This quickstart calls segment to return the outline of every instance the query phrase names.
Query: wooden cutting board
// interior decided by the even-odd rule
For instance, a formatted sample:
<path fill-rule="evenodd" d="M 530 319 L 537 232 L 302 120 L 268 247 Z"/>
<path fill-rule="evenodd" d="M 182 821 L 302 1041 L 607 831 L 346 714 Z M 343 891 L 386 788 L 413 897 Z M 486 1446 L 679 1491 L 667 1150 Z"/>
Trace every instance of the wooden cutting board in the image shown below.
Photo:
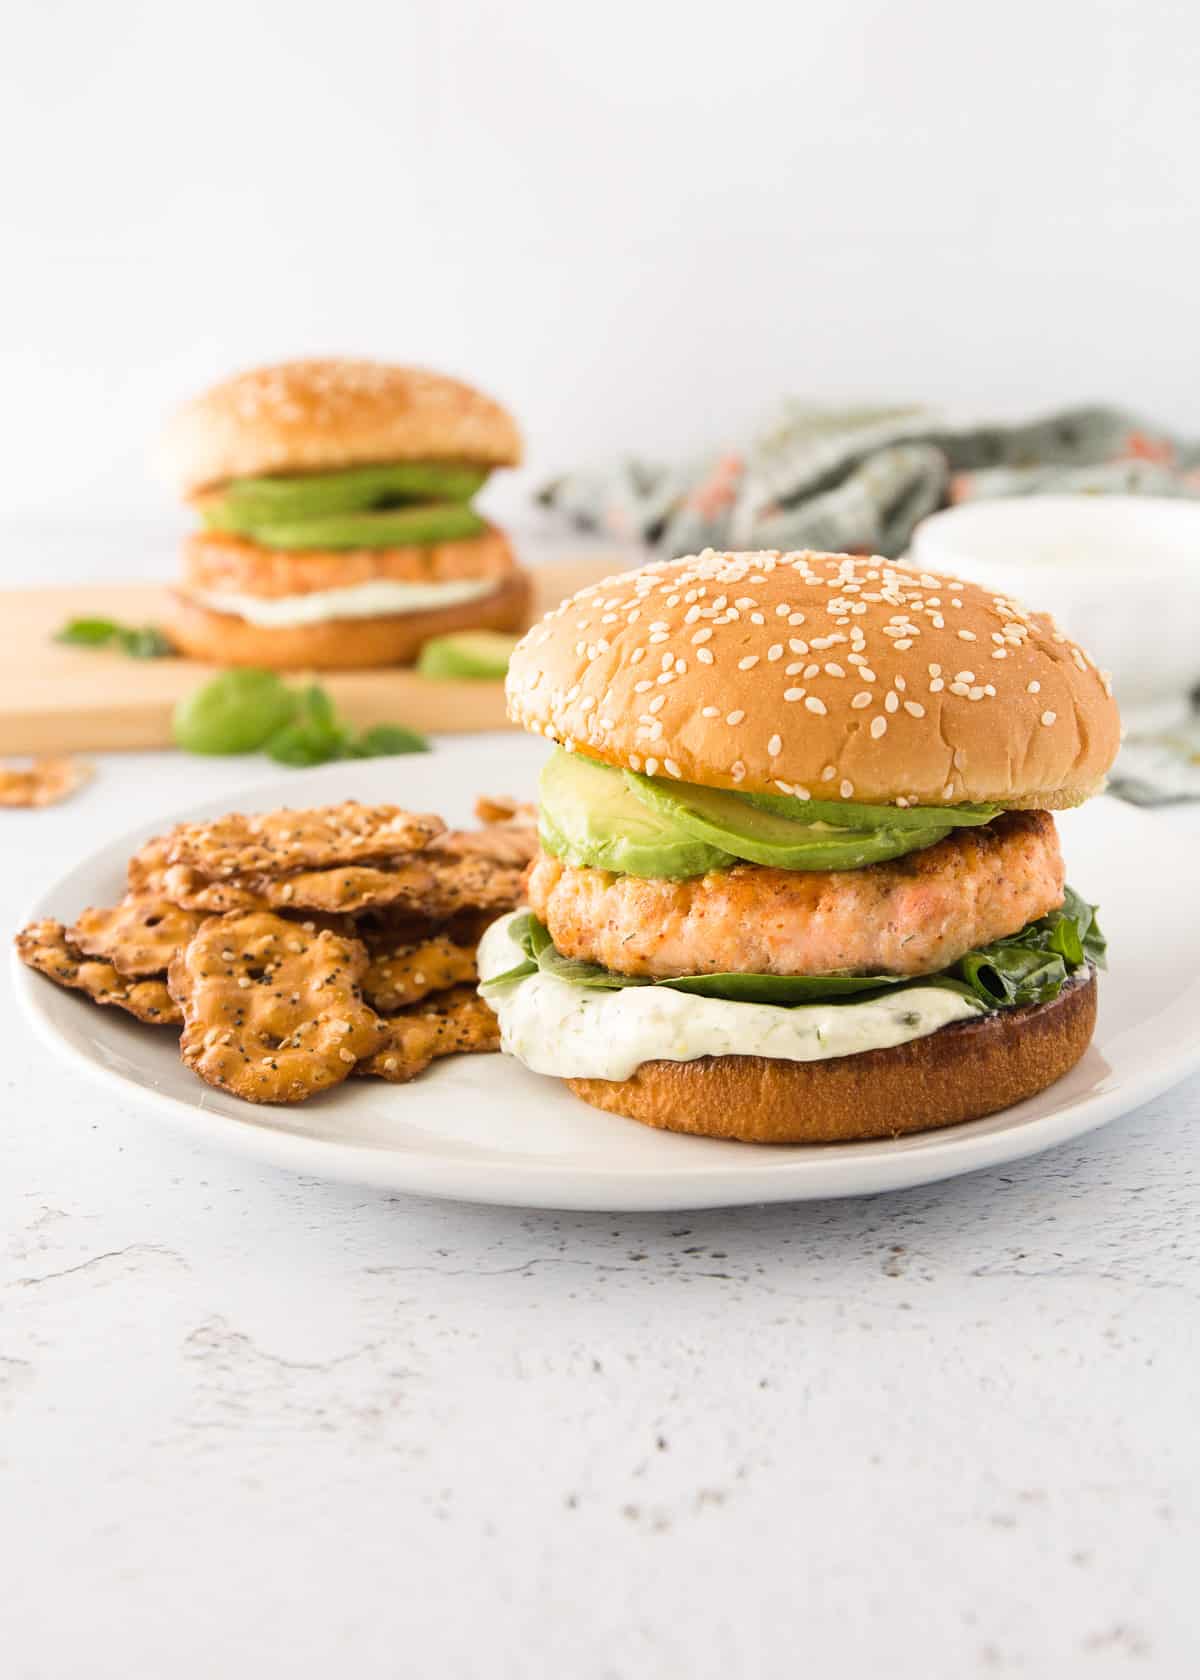
<path fill-rule="evenodd" d="M 54 641 L 54 634 L 71 617 L 103 617 L 134 625 L 169 622 L 171 600 L 165 586 L 99 584 L 0 592 L 0 753 L 9 754 L 162 747 L 170 744 L 169 720 L 174 703 L 212 674 L 215 668 L 181 658 L 137 660 L 116 652 L 66 646 Z M 358 726 L 394 721 L 425 731 L 468 732 L 506 727 L 502 683 L 481 681 L 430 681 L 409 670 L 387 668 L 357 672 L 319 674 L 341 713 Z M 628 556 L 605 555 L 532 567 L 535 618 L 558 603 L 564 596 L 629 564 Z"/>

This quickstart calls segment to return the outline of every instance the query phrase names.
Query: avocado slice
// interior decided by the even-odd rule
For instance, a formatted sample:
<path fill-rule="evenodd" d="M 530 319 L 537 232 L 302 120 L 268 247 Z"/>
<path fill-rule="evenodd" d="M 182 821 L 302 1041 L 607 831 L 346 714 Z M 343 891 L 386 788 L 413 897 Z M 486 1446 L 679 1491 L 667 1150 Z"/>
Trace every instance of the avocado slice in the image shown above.
<path fill-rule="evenodd" d="M 509 660 L 519 638 L 496 631 L 481 630 L 462 632 L 434 638 L 423 645 L 417 664 L 417 671 L 424 677 L 435 679 L 503 680 L 507 672 Z"/>
<path fill-rule="evenodd" d="M 629 786 L 624 773 L 583 756 L 557 749 L 547 762 L 540 777 L 540 836 L 544 849 L 572 866 L 599 868 L 642 877 L 670 879 L 691 877 L 729 866 L 736 860 L 727 852 L 686 831 L 682 826 L 644 803 Z"/>
<path fill-rule="evenodd" d="M 961 805 L 943 807 L 872 805 L 843 801 L 804 800 L 780 795 L 755 793 L 739 794 L 733 796 L 757 808 L 804 823 L 825 823 L 848 829 L 884 828 L 898 830 L 984 825 L 1000 813 L 1002 807 L 992 804 Z"/>
<path fill-rule="evenodd" d="M 239 526 L 239 533 L 268 548 L 292 550 L 376 548 L 402 546 L 416 546 L 476 536 L 486 529 L 486 523 L 466 505 L 450 503 L 419 505 L 405 508 L 348 512 L 294 521 L 249 522 Z"/>
<path fill-rule="evenodd" d="M 460 463 L 403 462 L 351 468 L 339 471 L 301 475 L 234 479 L 217 492 L 203 499 L 202 512 L 212 528 L 239 532 L 252 525 L 301 520 L 413 502 L 468 503 L 487 479 L 487 470 Z"/>
<path fill-rule="evenodd" d="M 734 793 L 685 783 L 669 783 L 626 770 L 625 778 L 632 791 L 648 808 L 692 836 L 746 860 L 773 867 L 796 870 L 843 870 L 863 867 L 930 846 L 950 832 L 949 826 L 900 829 L 880 828 L 848 829 L 820 821 L 797 821 L 751 804 Z"/>

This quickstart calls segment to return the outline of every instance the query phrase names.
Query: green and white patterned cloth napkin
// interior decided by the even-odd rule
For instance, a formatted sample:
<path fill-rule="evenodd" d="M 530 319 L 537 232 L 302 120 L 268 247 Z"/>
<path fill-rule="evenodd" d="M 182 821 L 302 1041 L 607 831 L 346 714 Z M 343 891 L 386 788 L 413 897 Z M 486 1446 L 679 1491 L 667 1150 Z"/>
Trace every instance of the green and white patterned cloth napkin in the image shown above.
<path fill-rule="evenodd" d="M 919 520 L 939 508 L 961 501 L 1050 491 L 1200 496 L 1200 442 L 1183 440 L 1120 409 L 1098 406 L 1066 410 L 1021 424 L 948 424 L 923 407 L 831 411 L 789 401 L 757 436 L 676 466 L 629 456 L 596 468 L 568 472 L 542 488 L 538 501 L 585 529 L 644 544 L 671 556 L 712 548 L 810 548 L 900 556 Z"/>

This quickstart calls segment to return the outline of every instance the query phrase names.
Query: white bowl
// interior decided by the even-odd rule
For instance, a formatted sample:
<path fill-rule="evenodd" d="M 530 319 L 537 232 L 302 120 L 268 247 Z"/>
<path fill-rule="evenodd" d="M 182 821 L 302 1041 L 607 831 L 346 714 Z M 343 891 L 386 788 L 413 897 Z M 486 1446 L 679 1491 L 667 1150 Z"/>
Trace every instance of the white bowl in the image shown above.
<path fill-rule="evenodd" d="M 1200 501 L 1152 497 L 1048 495 L 966 503 L 930 516 L 915 529 L 910 556 L 923 567 L 999 588 L 1036 610 L 1050 611 L 1112 676 L 1118 700 L 1126 706 L 1140 706 L 1184 694 L 1200 682 Z"/>

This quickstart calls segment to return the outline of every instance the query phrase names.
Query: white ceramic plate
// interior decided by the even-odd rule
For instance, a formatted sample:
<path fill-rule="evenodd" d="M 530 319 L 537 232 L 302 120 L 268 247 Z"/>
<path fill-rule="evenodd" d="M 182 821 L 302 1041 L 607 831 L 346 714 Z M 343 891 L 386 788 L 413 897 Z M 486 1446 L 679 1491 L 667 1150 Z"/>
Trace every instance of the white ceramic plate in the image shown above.
<path fill-rule="evenodd" d="M 1182 845 L 1150 815 L 1103 798 L 1062 820 L 1071 881 L 1101 905 L 1112 967 L 1102 980 L 1099 1029 L 1088 1054 L 1066 1079 L 1036 1098 L 996 1116 L 950 1129 L 892 1141 L 809 1148 L 755 1147 L 673 1136 L 597 1111 L 574 1098 L 560 1082 L 534 1075 L 506 1057 L 470 1056 L 443 1061 L 410 1086 L 356 1080 L 295 1109 L 253 1106 L 204 1086 L 180 1064 L 173 1032 L 141 1026 L 114 1009 L 101 1009 L 18 965 L 15 988 L 50 1054 L 72 1058 L 83 1073 L 212 1143 L 303 1172 L 444 1197 L 526 1206 L 630 1211 L 679 1209 L 841 1196 L 909 1186 L 1011 1161 L 1077 1136 L 1154 1097 L 1200 1066 L 1200 986 L 1184 932 L 1200 924 L 1200 878 Z M 454 821 L 467 822 L 477 791 L 532 795 L 545 745 L 516 735 L 446 741 L 433 754 L 284 774 L 238 802 L 244 808 L 314 805 L 352 796 L 438 810 Z M 125 862 L 141 831 L 85 859 L 32 907 L 31 914 L 70 918 L 88 904 L 115 902 L 122 890 Z M 228 803 L 163 814 L 159 828 L 178 818 L 217 815 Z"/>

